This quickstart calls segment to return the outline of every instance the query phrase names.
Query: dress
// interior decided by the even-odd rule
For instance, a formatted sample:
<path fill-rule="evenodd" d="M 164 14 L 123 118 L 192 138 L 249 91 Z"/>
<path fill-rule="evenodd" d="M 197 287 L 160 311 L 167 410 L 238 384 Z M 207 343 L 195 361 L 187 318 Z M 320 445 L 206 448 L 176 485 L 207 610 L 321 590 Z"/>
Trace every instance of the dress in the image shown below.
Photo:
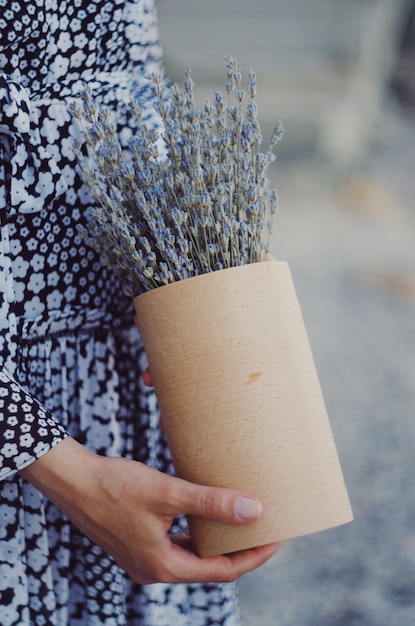
<path fill-rule="evenodd" d="M 1 626 L 204 626 L 210 624 L 239 625 L 235 585 L 151 585 L 142 587 L 131 582 L 112 560 L 73 526 L 58 509 L 22 479 L 16 471 L 48 451 L 68 433 L 97 454 L 129 456 L 166 472 L 172 469 L 159 424 L 155 394 L 143 386 L 140 373 L 146 362 L 138 331 L 134 326 L 132 306 L 111 272 L 100 264 L 99 256 L 78 239 L 76 226 L 85 223 L 91 200 L 76 171 L 72 146 L 78 131 L 70 115 L 68 103 L 89 84 L 95 98 L 112 110 L 124 141 L 131 131 L 127 103 L 134 94 L 146 109 L 148 124 L 157 124 L 151 105 L 151 95 L 145 76 L 161 68 L 154 0 L 0 0 L 0 210 L 1 228 L 0 275 L 0 620 Z"/>

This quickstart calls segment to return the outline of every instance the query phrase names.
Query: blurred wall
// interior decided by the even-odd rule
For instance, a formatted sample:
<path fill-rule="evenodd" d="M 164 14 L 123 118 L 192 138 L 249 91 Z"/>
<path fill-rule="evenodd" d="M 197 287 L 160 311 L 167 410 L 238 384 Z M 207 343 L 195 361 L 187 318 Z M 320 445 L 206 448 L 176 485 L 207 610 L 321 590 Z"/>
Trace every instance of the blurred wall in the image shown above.
<path fill-rule="evenodd" d="M 286 157 L 312 151 L 340 167 L 349 167 L 366 148 L 384 100 L 384 91 L 395 63 L 396 52 L 413 0 L 211 0 L 204 2 L 193 0 L 158 0 L 159 19 L 167 72 L 174 81 L 181 81 L 185 66 L 191 65 L 194 79 L 199 86 L 201 102 L 223 86 L 225 77 L 223 57 L 230 55 L 237 59 L 243 69 L 253 68 L 257 73 L 259 85 L 258 101 L 261 124 L 266 138 L 276 120 L 282 119 L 287 131 L 280 153 Z"/>

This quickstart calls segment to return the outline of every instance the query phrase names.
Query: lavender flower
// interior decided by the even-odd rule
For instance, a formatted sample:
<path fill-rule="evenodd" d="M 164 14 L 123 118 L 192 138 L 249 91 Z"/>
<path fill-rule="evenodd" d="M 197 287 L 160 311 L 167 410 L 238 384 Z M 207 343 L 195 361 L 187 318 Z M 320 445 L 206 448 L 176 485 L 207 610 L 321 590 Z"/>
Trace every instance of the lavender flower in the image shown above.
<path fill-rule="evenodd" d="M 199 274 L 259 261 L 263 250 L 268 250 L 274 214 L 277 208 L 277 195 L 266 175 L 269 166 L 274 158 L 273 149 L 282 138 L 283 130 L 279 122 L 274 129 L 268 150 L 261 152 L 262 137 L 257 117 L 255 72 L 249 70 L 246 91 L 242 87 L 242 74 L 235 60 L 229 57 L 225 58 L 227 71 L 226 98 L 219 92 L 215 93 L 213 102 L 206 101 L 201 109 L 196 108 L 191 70 L 187 67 L 182 90 L 176 85 L 168 85 L 163 76 L 155 74 L 150 77 L 157 110 L 162 122 L 161 134 L 147 128 L 138 103 L 133 101 L 130 106 L 134 122 L 134 132 L 127 149 L 122 148 L 120 139 L 106 112 L 99 110 L 89 91 L 85 93 L 82 106 L 72 105 L 72 113 L 82 126 L 86 147 L 79 142 L 75 147 L 84 181 L 91 191 L 97 206 L 92 212 L 87 228 L 80 227 L 81 237 L 100 253 L 105 262 L 112 267 L 124 285 L 127 295 L 134 297 L 145 291 Z"/>

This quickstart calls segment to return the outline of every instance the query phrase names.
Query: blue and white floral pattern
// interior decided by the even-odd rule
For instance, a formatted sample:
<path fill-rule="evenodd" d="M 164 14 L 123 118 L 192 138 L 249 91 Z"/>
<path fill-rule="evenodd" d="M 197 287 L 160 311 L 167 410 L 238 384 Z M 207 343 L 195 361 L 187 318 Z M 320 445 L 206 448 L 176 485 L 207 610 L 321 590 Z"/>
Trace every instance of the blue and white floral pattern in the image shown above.
<path fill-rule="evenodd" d="M 142 587 L 131 582 L 114 561 L 77 530 L 55 507 L 17 473 L 69 434 L 96 453 L 134 458 L 164 471 L 173 471 L 159 425 L 155 394 L 140 381 L 145 359 L 139 334 L 133 323 L 133 309 L 113 275 L 102 265 L 98 256 L 77 238 L 77 225 L 86 222 L 91 200 L 78 175 L 71 145 L 80 132 L 69 113 L 69 104 L 88 84 L 97 100 L 105 104 L 112 113 L 125 142 L 132 131 L 127 102 L 135 95 L 145 108 L 148 124 L 157 124 L 146 75 L 162 66 L 153 0 L 0 0 L 0 491 L 0 622 L 2 626 L 204 626 L 210 624 L 239 625 L 235 585 L 154 585 Z"/>

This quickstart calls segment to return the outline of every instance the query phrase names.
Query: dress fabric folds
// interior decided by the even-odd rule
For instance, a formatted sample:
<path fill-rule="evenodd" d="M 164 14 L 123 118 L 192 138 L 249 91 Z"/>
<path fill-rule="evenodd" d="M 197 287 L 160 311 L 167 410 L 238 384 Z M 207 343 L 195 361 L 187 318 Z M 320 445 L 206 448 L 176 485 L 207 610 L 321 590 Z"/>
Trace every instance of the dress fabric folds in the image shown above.
<path fill-rule="evenodd" d="M 79 176 L 73 153 L 73 142 L 80 132 L 70 113 L 69 102 L 79 98 L 88 85 L 97 101 L 109 110 L 125 143 L 133 131 L 128 104 L 131 98 L 138 98 L 150 127 L 158 124 L 147 76 L 162 69 L 154 0 L 0 0 L 0 497 L 0 622 L 2 626 L 205 626 L 209 624 L 240 625 L 235 585 L 159 585 L 142 586 L 132 583 L 114 561 L 73 526 L 62 513 L 19 475 L 18 470 L 34 461 L 69 434 L 91 450 L 102 455 L 120 455 L 141 461 L 163 471 L 173 472 L 164 437 L 158 427 L 158 410 L 154 393 L 143 385 L 140 374 L 147 363 L 138 330 L 134 327 L 134 310 L 112 272 L 102 265 L 99 256 L 78 238 L 77 225 L 86 223 L 92 201 Z M 171 531 L 185 527 L 180 518 Z"/>

